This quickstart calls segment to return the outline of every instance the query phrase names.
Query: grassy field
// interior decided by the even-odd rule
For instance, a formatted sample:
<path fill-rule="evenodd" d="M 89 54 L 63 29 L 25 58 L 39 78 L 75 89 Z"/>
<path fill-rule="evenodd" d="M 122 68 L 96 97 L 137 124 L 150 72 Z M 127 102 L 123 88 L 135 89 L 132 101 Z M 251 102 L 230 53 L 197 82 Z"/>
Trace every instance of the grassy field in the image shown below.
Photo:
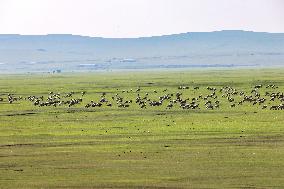
<path fill-rule="evenodd" d="M 74 96 L 79 98 L 81 91 L 87 91 L 82 103 L 71 107 L 66 106 L 52 107 L 38 107 L 27 101 L 20 101 L 10 104 L 6 102 L 0 102 L 0 188 L 284 188 L 284 110 L 263 109 L 259 106 L 248 104 L 231 108 L 229 102 L 222 98 L 219 89 L 224 86 L 230 86 L 249 93 L 254 85 L 261 84 L 275 84 L 280 88 L 274 89 L 261 88 L 260 92 L 263 97 L 266 91 L 279 91 L 284 92 L 284 70 L 246 70 L 209 70 L 203 71 L 147 72 L 40 75 L 0 75 L 0 97 L 6 97 L 9 92 L 16 96 L 42 95 L 46 98 L 50 91 L 64 93 L 75 91 Z M 221 101 L 219 109 L 209 110 L 205 109 L 202 102 L 199 110 L 183 110 L 176 105 L 171 109 L 166 109 L 166 105 L 142 109 L 134 103 L 128 108 L 106 107 L 83 108 L 90 100 L 99 101 L 101 93 L 106 92 L 106 98 L 110 99 L 116 93 L 127 99 L 135 99 L 137 94 L 134 90 L 141 88 L 139 94 L 144 97 L 147 92 L 150 98 L 155 99 L 167 93 L 182 92 L 184 98 L 192 98 L 202 94 L 210 94 L 206 87 L 216 87 L 219 100 Z M 189 90 L 177 90 L 180 85 L 189 86 Z M 133 92 L 123 93 L 121 91 L 133 89 Z M 199 86 L 200 90 L 193 90 L 194 86 Z"/>

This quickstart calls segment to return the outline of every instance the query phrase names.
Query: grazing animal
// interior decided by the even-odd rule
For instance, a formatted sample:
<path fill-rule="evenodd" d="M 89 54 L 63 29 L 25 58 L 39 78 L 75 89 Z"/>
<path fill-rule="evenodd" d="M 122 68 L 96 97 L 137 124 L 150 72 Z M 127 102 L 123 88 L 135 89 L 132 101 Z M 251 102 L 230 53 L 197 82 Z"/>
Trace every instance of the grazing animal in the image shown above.
<path fill-rule="evenodd" d="M 215 87 L 208 86 L 206 87 L 208 94 L 201 94 L 194 96 L 188 95 L 189 90 L 183 95 L 182 91 L 173 92 L 169 92 L 160 96 L 154 95 L 152 97 L 151 93 L 145 93 L 145 95 L 139 93 L 142 89 L 141 87 L 137 87 L 136 92 L 137 96 L 132 99 L 129 99 L 128 93 L 136 90 L 128 89 L 120 91 L 124 94 L 116 94 L 109 98 L 106 92 L 101 93 L 101 98 L 96 102 L 92 101 L 84 106 L 86 108 L 97 107 L 97 108 L 105 106 L 112 107 L 114 103 L 120 108 L 128 108 L 135 105 L 143 109 L 149 106 L 154 107 L 162 106 L 169 110 L 175 106 L 184 109 L 200 109 L 198 104 L 204 104 L 205 108 L 211 110 L 218 109 L 223 102 L 221 101 L 226 101 L 230 103 L 229 106 L 232 108 L 238 105 L 253 105 L 258 108 L 274 110 L 284 110 L 284 93 L 276 90 L 278 87 L 273 84 L 270 84 L 265 87 L 270 91 L 264 91 L 260 89 L 264 86 L 260 84 L 251 87 L 251 89 L 247 91 L 238 90 L 230 86 L 224 86 L 217 90 Z M 20 96 L 16 96 L 15 94 L 8 94 L 7 97 L 9 103 L 11 104 L 17 101 L 25 100 L 31 102 L 33 106 L 42 107 L 52 107 L 65 106 L 72 107 L 80 104 L 88 91 L 83 91 L 78 94 L 72 91 L 63 95 L 54 91 L 49 91 L 47 97 L 41 96 L 34 96 L 32 95 L 24 98 Z M 189 86 L 180 86 L 176 87 L 180 90 L 189 89 Z M 169 89 L 164 89 L 163 92 L 170 91 L 170 87 Z M 0 98 L 0 102 L 4 102 L 4 98 Z M 158 93 L 156 88 L 152 93 Z M 198 86 L 192 88 L 198 90 Z M 277 103 L 280 105 L 268 105 L 273 104 Z M 76 95 L 82 97 L 77 99 Z M 195 95 L 196 91 L 192 94 Z M 269 104 L 263 104 L 267 102 Z M 225 106 L 228 103 L 224 103 Z M 168 104 L 164 106 L 163 104 Z"/>

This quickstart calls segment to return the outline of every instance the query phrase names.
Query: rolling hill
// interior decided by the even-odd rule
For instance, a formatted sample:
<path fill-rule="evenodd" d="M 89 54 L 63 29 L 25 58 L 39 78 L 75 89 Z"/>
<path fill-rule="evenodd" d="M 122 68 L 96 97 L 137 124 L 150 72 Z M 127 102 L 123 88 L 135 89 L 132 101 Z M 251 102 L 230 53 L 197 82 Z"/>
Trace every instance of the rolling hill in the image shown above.
<path fill-rule="evenodd" d="M 284 66 L 284 34 L 278 33 L 253 32 L 233 30 L 231 31 L 203 32 L 189 33 L 143 38 L 116 39 L 69 35 L 67 34 L 56 34 L 37 36 L 19 35 L 15 34 L 11 35 L 0 35 L 0 72 L 51 72 L 57 70 L 66 72 L 77 71 L 107 70 L 126 69 L 190 68 L 195 67 L 241 67 L 248 66 L 259 67 Z"/>

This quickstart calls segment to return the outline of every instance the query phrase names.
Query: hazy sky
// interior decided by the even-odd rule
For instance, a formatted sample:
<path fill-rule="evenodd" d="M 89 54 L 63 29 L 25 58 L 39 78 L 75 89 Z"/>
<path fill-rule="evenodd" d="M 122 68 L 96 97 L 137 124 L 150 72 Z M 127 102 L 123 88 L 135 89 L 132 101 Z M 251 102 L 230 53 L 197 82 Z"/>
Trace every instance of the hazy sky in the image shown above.
<path fill-rule="evenodd" d="M 92 36 L 115 37 L 130 37 L 147 36 L 168 34 L 199 31 L 229 30 L 233 29 L 255 31 L 278 32 L 284 32 L 284 0 L 0 0 L 0 34 L 7 34 L 13 33 L 28 34 L 66 33 Z"/>

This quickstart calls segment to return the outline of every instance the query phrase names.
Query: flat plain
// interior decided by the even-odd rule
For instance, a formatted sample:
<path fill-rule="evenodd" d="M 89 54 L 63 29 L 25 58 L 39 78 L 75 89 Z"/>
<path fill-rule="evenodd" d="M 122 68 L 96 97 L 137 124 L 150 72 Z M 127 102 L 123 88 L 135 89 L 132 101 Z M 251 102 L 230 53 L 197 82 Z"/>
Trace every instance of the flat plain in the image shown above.
<path fill-rule="evenodd" d="M 4 98 L 0 105 L 0 188 L 284 188 L 284 111 L 269 109 L 282 103 L 279 99 L 271 100 L 271 94 L 284 93 L 284 69 L 263 69 L 213 70 L 130 72 L 103 73 L 4 75 L 0 75 L 0 98 Z M 49 95 L 59 93 L 63 96 L 71 93 L 74 99 L 82 98 L 82 102 L 71 106 L 67 104 L 55 106 L 39 106 L 26 99 L 30 96 L 43 96 L 45 100 Z M 199 107 L 195 109 L 181 108 L 179 103 L 172 103 L 174 107 L 167 107 L 178 93 L 182 93 L 181 98 L 190 102 L 194 98 Z M 238 103 L 243 97 L 240 92 L 248 96 L 258 94 L 267 100 L 263 103 L 254 105 L 250 102 Z M 228 86 L 235 90 L 234 101 L 230 102 L 221 89 Z M 107 106 L 105 102 L 99 107 L 85 107 L 90 101 L 99 102 L 103 97 L 113 106 Z M 168 95 L 170 99 L 164 100 L 163 104 L 158 106 L 150 106 L 149 102 Z M 123 98 L 122 102 L 133 100 L 128 107 L 118 107 L 117 96 Z M 143 108 L 135 101 L 139 94 L 141 98 L 150 99 Z M 22 100 L 10 103 L 6 100 L 8 93 L 15 98 L 22 96 Z M 205 103 L 210 100 L 215 103 L 213 109 L 206 107 Z M 204 101 L 204 97 L 214 92 L 216 88 L 215 99 L 209 97 Z M 254 88 L 260 84 L 262 88 Z M 275 88 L 267 87 L 275 84 Z M 215 107 L 217 99 L 219 105 Z M 87 93 L 82 95 L 83 90 Z"/>

